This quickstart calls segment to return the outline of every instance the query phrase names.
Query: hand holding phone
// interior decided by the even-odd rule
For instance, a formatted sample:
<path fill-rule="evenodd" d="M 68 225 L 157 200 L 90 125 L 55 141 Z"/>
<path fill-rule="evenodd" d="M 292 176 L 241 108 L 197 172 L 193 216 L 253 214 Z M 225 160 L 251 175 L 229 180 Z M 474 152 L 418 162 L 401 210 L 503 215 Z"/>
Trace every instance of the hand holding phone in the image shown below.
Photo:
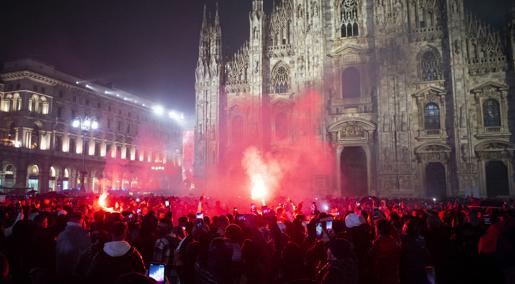
<path fill-rule="evenodd" d="M 326 223 L 326 229 L 327 231 L 331 231 L 332 230 L 332 226 L 333 222 L 332 220 L 327 220 Z"/>
<path fill-rule="evenodd" d="M 165 282 L 165 265 L 163 264 L 151 263 L 149 267 L 148 274 L 148 276 L 156 281 L 156 282 L 160 284 L 164 284 Z"/>
<path fill-rule="evenodd" d="M 319 223 L 317 223 L 316 228 L 316 235 L 319 239 L 322 235 L 323 231 L 322 225 L 319 221 Z"/>

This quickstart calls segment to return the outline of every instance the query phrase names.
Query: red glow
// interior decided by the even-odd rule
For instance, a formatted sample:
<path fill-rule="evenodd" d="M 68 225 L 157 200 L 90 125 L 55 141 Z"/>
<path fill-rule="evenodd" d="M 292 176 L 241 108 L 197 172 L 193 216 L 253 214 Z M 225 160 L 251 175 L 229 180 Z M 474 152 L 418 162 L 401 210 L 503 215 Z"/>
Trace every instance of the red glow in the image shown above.
<path fill-rule="evenodd" d="M 221 166 L 208 169 L 206 182 L 203 188 L 211 196 L 221 197 L 226 200 L 250 197 L 259 201 L 271 200 L 279 196 L 286 196 L 294 194 L 295 199 L 310 196 L 331 194 L 329 185 L 325 188 L 317 183 L 317 177 L 326 181 L 332 181 L 336 163 L 333 152 L 328 143 L 321 138 L 322 120 L 321 114 L 322 106 L 322 96 L 316 91 L 307 91 L 293 99 L 285 99 L 279 98 L 268 103 L 263 103 L 264 99 L 250 96 L 241 96 L 229 98 L 227 109 L 234 110 L 227 113 L 227 129 L 226 133 L 227 147 L 220 161 Z M 241 128 L 236 128 L 241 123 Z M 287 133 L 278 133 L 282 131 Z"/>
<path fill-rule="evenodd" d="M 120 145 L 116 145 L 116 156 L 112 156 L 111 148 L 106 149 L 102 185 L 100 192 L 108 190 L 126 190 L 136 192 L 155 192 L 157 191 L 170 194 L 176 194 L 182 185 L 180 160 L 174 160 L 172 155 L 182 148 L 181 140 L 177 139 L 177 145 L 170 145 L 170 138 L 167 137 L 167 131 L 163 127 L 174 127 L 169 120 L 157 121 L 150 119 L 146 121 L 140 121 L 137 133 L 127 145 L 136 145 L 136 148 L 125 148 Z M 165 154 L 169 155 L 168 160 Z"/>
<path fill-rule="evenodd" d="M 97 203 L 100 208 L 105 211 L 108 212 L 113 213 L 118 211 L 115 210 L 111 207 L 107 207 L 107 198 L 108 194 L 106 193 L 102 193 L 99 197 Z"/>

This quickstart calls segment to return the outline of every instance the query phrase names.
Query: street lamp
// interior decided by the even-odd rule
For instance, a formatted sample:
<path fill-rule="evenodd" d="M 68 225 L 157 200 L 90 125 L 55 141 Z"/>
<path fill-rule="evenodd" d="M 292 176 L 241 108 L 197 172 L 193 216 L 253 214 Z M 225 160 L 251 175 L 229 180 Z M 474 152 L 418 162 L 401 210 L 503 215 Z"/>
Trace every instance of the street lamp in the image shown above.
<path fill-rule="evenodd" d="M 79 190 L 84 193 L 86 192 L 85 183 L 85 177 L 87 173 L 86 170 L 85 163 L 86 143 L 85 139 L 86 135 L 91 131 L 97 130 L 99 127 L 99 123 L 94 118 L 86 117 L 79 117 L 75 118 L 72 122 L 72 127 L 81 131 L 81 135 L 83 144 L 82 151 L 83 165 L 80 180 L 81 185 Z"/>

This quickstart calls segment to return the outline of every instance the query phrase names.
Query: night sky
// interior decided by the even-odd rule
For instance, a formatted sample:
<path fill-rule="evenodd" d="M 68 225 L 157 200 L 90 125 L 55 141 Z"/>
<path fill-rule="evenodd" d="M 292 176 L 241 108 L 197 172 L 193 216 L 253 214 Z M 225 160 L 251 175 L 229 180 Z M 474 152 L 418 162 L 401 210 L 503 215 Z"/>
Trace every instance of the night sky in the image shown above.
<path fill-rule="evenodd" d="M 0 6 L 0 62 L 28 57 L 53 65 L 58 69 L 88 80 L 98 80 L 112 83 L 116 87 L 132 92 L 137 95 L 162 103 L 168 107 L 191 114 L 194 110 L 194 71 L 196 64 L 198 49 L 198 44 L 203 2 L 213 7 L 216 0 L 42 0 L 38 1 L 18 0 L 3 0 Z M 224 53 L 228 55 L 238 49 L 248 36 L 248 14 L 252 0 L 220 0 Z M 464 0 L 468 8 L 475 14 L 496 26 L 502 28 L 512 0 Z M 264 0 L 269 10 L 273 0 Z"/>

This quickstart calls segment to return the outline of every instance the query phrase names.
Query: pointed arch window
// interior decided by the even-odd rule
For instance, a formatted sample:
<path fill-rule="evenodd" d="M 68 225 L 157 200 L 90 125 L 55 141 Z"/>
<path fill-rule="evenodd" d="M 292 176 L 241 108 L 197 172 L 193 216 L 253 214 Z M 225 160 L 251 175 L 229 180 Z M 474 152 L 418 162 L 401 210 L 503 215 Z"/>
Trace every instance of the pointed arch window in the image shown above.
<path fill-rule="evenodd" d="M 483 104 L 483 119 L 484 127 L 500 127 L 501 125 L 500 112 L 500 106 L 497 100 L 493 99 L 487 99 Z"/>
<path fill-rule="evenodd" d="M 289 70 L 286 65 L 281 64 L 279 64 L 273 69 L 272 74 L 272 91 L 276 93 L 287 93 L 289 90 L 290 79 Z"/>
<path fill-rule="evenodd" d="M 427 81 L 442 80 L 442 73 L 441 69 L 440 58 L 436 51 L 428 50 L 423 53 L 420 60 L 420 75 L 422 81 Z"/>
<path fill-rule="evenodd" d="M 340 19 L 341 37 L 354 37 L 359 35 L 358 16 L 358 5 L 357 0 L 342 0 L 340 3 Z"/>
<path fill-rule="evenodd" d="M 439 107 L 436 103 L 432 102 L 429 103 L 424 106 L 424 126 L 425 130 L 436 130 L 440 129 L 440 111 Z"/>
<path fill-rule="evenodd" d="M 353 67 L 348 67 L 343 71 L 341 76 L 342 92 L 342 97 L 345 98 L 356 98 L 361 96 L 360 87 L 360 74 L 357 68 Z"/>

